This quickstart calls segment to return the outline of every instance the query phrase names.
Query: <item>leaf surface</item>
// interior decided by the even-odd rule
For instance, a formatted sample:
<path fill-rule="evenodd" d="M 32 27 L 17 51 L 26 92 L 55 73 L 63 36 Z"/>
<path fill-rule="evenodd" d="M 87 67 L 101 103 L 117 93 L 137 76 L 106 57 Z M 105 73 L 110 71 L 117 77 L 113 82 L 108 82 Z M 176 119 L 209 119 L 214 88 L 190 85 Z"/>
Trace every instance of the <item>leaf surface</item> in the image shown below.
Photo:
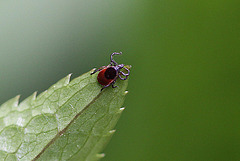
<path fill-rule="evenodd" d="M 11 161 L 18 160 L 22 161 L 29 160 L 40 160 L 44 161 L 59 160 L 68 160 L 91 161 L 99 160 L 105 154 L 99 154 L 114 132 L 113 128 L 124 108 L 121 108 L 126 94 L 127 81 L 117 80 L 118 88 L 108 88 L 100 92 L 101 88 L 97 81 L 97 74 L 90 75 L 91 71 L 69 82 L 70 75 L 64 78 L 36 97 L 36 93 L 24 100 L 22 103 L 18 104 L 19 96 L 12 99 L 1 105 L 0 110 L 0 160 L 7 160 Z"/>

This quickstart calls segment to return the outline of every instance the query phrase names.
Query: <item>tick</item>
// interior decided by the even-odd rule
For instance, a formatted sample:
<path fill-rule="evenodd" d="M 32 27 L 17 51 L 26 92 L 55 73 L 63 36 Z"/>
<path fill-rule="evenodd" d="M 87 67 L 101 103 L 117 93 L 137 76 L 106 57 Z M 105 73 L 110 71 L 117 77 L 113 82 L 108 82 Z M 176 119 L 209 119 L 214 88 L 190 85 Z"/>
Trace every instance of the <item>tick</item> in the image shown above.
<path fill-rule="evenodd" d="M 103 66 L 91 73 L 91 75 L 97 73 L 95 72 L 101 71 L 98 74 L 97 79 L 100 84 L 103 85 L 103 89 L 102 87 L 101 91 L 105 88 L 110 86 L 111 84 L 112 86 L 112 88 L 116 88 L 117 86 L 114 85 L 118 77 L 122 80 L 126 80 L 128 77 L 130 73 L 130 70 L 127 68 L 126 68 L 124 64 L 118 64 L 113 58 L 114 55 L 121 55 L 122 53 L 123 52 L 117 53 L 115 52 L 111 54 L 110 59 L 111 60 L 109 65 L 107 66 Z M 124 69 L 128 72 L 126 73 L 120 70 Z"/>

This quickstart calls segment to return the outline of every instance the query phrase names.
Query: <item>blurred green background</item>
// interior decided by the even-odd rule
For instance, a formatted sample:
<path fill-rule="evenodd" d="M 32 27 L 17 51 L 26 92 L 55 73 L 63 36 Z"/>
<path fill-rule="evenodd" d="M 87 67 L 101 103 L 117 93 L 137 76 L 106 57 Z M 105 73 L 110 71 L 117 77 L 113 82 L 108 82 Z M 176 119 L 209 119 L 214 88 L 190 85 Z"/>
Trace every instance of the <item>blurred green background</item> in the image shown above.
<path fill-rule="evenodd" d="M 185 0 L 181 1 L 173 0 L 123 0 L 119 1 L 107 0 L 91 0 L 65 1 L 61 0 L 21 1 L 11 0 L 13 1 L 0 1 L 0 104 L 21 93 L 21 101 L 36 90 L 40 93 L 69 73 L 73 73 L 73 78 L 85 73 L 94 67 L 98 67 L 109 63 L 109 55 L 115 51 L 122 51 L 124 55 L 114 57 L 120 63 L 130 64 L 133 66 L 129 83 L 129 91 L 125 104 L 126 108 L 116 128 L 118 130 L 105 150 L 106 156 L 102 161 L 221 161 L 240 161 L 240 34 L 240 0 L 205 0 L 195 1 Z"/>

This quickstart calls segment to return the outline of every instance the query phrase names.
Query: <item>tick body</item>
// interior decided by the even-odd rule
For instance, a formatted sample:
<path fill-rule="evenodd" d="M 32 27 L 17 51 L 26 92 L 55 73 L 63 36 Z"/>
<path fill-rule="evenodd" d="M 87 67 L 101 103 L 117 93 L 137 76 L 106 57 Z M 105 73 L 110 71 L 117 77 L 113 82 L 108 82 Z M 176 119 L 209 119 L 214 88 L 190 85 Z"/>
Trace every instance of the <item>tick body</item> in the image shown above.
<path fill-rule="evenodd" d="M 122 80 L 126 80 L 128 77 L 130 73 L 130 70 L 126 68 L 124 64 L 117 64 L 117 62 L 113 60 L 113 55 L 120 55 L 123 53 L 119 52 L 121 53 L 112 53 L 110 59 L 111 57 L 111 61 L 109 65 L 107 66 L 103 66 L 98 69 L 95 70 L 91 75 L 97 72 L 97 71 L 101 71 L 98 74 L 97 81 L 98 79 L 99 84 L 103 85 L 103 89 L 102 87 L 101 91 L 105 88 L 111 85 L 112 85 L 113 89 L 114 88 L 118 87 L 113 85 L 115 84 L 117 78 L 119 77 Z M 124 73 L 124 72 L 120 70 L 124 69 L 129 73 Z"/>
<path fill-rule="evenodd" d="M 98 81 L 100 84 L 105 86 L 110 84 L 113 83 L 113 82 L 117 76 L 117 72 L 115 68 L 110 66 L 111 67 L 107 67 L 103 69 L 99 72 L 98 77 L 97 76 Z"/>

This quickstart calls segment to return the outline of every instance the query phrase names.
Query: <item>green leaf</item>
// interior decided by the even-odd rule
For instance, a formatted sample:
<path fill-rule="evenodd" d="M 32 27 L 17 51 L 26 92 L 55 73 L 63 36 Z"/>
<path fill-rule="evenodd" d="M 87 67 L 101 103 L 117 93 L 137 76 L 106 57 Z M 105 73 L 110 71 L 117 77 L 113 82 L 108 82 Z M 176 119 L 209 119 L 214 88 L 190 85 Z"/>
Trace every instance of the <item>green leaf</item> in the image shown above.
<path fill-rule="evenodd" d="M 22 161 L 29 160 L 40 160 L 45 161 L 68 160 L 91 161 L 99 160 L 105 154 L 99 154 L 113 134 L 113 129 L 120 115 L 123 110 L 122 106 L 126 92 L 127 81 L 117 80 L 118 88 L 107 88 L 100 92 L 101 88 L 97 81 L 97 74 L 90 75 L 91 71 L 69 82 L 70 75 L 64 78 L 36 97 L 36 93 L 24 100 L 22 103 L 18 104 L 19 96 L 12 99 L 1 105 L 0 110 L 0 160 L 7 160 L 11 161 L 18 160 Z"/>

